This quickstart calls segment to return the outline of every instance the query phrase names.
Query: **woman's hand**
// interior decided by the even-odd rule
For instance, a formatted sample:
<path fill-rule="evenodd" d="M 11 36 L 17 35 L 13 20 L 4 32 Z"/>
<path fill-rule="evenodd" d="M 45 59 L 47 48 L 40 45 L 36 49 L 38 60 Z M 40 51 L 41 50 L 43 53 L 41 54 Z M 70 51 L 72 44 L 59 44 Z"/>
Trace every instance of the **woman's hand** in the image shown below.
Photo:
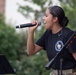
<path fill-rule="evenodd" d="M 29 33 L 30 32 L 33 32 L 37 29 L 38 25 L 38 21 L 33 21 L 32 24 L 36 24 L 36 25 L 28 28 Z"/>

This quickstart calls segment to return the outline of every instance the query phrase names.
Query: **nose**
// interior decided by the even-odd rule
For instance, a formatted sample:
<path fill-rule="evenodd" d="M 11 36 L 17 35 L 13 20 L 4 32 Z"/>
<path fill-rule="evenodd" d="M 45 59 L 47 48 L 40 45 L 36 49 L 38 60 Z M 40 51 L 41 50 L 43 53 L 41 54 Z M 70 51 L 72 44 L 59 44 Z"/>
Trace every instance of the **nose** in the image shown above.
<path fill-rule="evenodd" d="M 44 15 L 43 20 L 45 20 L 45 16 Z"/>

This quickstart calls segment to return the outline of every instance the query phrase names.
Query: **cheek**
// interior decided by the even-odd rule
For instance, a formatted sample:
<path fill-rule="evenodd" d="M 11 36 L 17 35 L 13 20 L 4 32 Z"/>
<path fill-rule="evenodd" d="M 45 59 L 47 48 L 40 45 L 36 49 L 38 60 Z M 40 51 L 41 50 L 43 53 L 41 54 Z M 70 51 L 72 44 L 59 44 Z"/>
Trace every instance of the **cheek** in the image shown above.
<path fill-rule="evenodd" d="M 47 22 L 45 26 L 46 29 L 50 29 L 53 25 L 53 23 L 52 19 L 47 19 Z"/>

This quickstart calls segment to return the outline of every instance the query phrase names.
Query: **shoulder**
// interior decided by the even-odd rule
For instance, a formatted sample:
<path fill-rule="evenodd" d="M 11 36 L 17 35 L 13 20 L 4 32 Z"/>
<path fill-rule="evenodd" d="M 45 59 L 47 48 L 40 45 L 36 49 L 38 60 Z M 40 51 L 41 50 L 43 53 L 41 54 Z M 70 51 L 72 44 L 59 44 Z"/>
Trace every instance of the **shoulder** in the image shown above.
<path fill-rule="evenodd" d="M 70 29 L 66 27 L 67 28 L 63 28 L 65 32 L 70 32 L 74 31 Z"/>
<path fill-rule="evenodd" d="M 67 40 L 71 37 L 74 32 L 74 31 L 68 28 L 64 28 L 63 31 L 64 29 L 64 36 L 66 39 Z"/>
<path fill-rule="evenodd" d="M 72 34 L 74 31 L 66 27 L 67 28 L 63 28 L 63 32 L 64 30 L 65 35 Z"/>

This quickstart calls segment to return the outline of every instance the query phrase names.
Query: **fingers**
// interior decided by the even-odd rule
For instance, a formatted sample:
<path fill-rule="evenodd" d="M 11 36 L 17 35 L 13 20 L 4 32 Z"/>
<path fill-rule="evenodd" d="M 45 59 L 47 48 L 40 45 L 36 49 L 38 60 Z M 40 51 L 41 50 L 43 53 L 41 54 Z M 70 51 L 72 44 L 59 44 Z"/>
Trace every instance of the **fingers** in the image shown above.
<path fill-rule="evenodd" d="M 32 24 L 36 24 L 38 27 L 38 21 L 36 20 L 32 22 Z"/>
<path fill-rule="evenodd" d="M 37 24 L 34 26 L 28 28 L 30 29 L 27 29 L 31 32 L 33 32 L 37 29 L 38 25 L 38 20 L 37 22 L 36 20 L 31 23 L 33 24 Z"/>

